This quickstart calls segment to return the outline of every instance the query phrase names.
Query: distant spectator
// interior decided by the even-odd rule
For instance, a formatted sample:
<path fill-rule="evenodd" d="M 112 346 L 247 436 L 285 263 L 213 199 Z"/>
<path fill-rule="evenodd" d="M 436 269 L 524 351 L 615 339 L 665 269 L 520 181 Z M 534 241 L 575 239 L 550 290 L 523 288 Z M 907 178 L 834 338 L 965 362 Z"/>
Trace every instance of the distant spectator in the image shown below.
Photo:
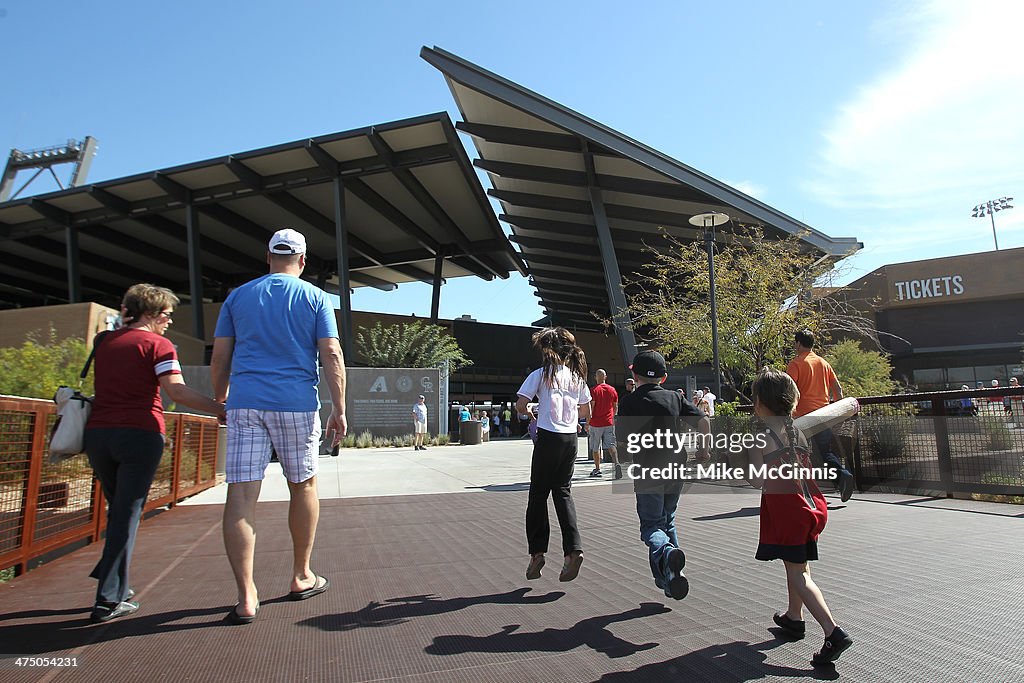
<path fill-rule="evenodd" d="M 966 397 L 961 399 L 960 400 L 960 412 L 964 415 L 977 415 L 978 409 L 972 397 Z M 970 387 L 965 383 L 961 388 L 962 391 L 969 391 Z"/>
<path fill-rule="evenodd" d="M 635 380 L 631 377 L 625 380 L 625 389 L 626 393 L 631 393 L 635 390 L 636 384 Z"/>
<path fill-rule="evenodd" d="M 713 393 L 711 391 L 709 387 L 705 386 L 703 389 L 703 398 L 706 404 L 706 408 L 703 408 L 705 413 L 709 418 L 714 417 L 715 413 L 715 402 L 718 397 Z"/>
<path fill-rule="evenodd" d="M 1021 397 L 1013 397 L 1007 396 L 1003 398 L 1004 410 L 1007 416 L 1012 416 L 1012 400 L 1020 400 Z M 1009 379 L 1009 388 L 1019 388 L 1020 386 L 1019 381 L 1015 376 Z"/>
<path fill-rule="evenodd" d="M 460 422 L 467 422 L 472 420 L 472 416 L 470 412 L 466 406 L 462 406 L 460 410 L 460 416 L 459 418 Z"/>

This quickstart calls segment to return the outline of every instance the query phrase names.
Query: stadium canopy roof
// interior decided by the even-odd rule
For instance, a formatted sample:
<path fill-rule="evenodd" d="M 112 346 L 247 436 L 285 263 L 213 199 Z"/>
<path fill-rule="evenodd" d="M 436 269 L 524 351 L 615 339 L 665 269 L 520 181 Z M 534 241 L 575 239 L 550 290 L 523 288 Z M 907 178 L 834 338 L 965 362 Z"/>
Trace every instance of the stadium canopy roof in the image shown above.
<path fill-rule="evenodd" d="M 633 337 L 625 306 L 621 275 L 634 271 L 651 257 L 643 252 L 645 243 L 656 247 L 661 228 L 683 241 L 703 240 L 703 231 L 688 223 L 695 214 L 725 212 L 732 221 L 717 230 L 716 241 L 727 242 L 737 226 L 760 226 L 767 236 L 803 235 L 804 244 L 824 257 L 838 260 L 863 246 L 854 238 L 832 238 L 743 193 L 649 147 L 519 85 L 441 49 L 423 47 L 420 56 L 443 73 L 463 118 L 456 128 L 472 137 L 479 156 L 474 165 L 488 173 L 492 188 L 488 193 L 501 204 L 500 220 L 510 225 L 542 304 L 551 322 L 581 329 L 601 329 L 595 314 L 615 320 L 624 358 L 632 358 Z"/>
<path fill-rule="evenodd" d="M 222 300 L 230 288 L 268 271 L 265 259 L 270 234 L 286 225 L 305 233 L 309 250 L 306 277 L 341 295 L 344 315 L 350 288 L 368 286 L 388 290 L 403 282 L 422 281 L 435 284 L 434 317 L 441 280 L 473 275 L 486 279 L 507 278 L 511 270 L 526 274 L 523 263 L 501 229 L 448 114 L 437 113 L 187 164 L 0 204 L 1 271 L 0 306 L 88 300 L 116 303 L 128 285 L 145 280 L 168 286 L 190 301 Z M 203 338 L 200 306 L 194 306 L 194 335 Z"/>

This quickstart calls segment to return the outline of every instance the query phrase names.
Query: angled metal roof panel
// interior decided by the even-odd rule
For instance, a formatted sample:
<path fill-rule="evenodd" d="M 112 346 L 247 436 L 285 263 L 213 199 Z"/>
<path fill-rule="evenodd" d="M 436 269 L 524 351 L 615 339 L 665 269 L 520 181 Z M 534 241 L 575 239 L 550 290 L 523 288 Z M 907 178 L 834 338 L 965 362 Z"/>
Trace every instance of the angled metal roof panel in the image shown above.
<path fill-rule="evenodd" d="M 564 266 L 579 272 L 579 264 L 592 264 L 594 284 L 604 281 L 587 187 L 600 186 L 621 274 L 628 277 L 647 259 L 643 253 L 645 244 L 658 245 L 662 228 L 682 240 L 700 239 L 700 233 L 687 223 L 688 217 L 710 211 L 725 211 L 737 225 L 761 225 L 768 235 L 801 234 L 806 245 L 836 260 L 863 246 L 854 238 L 832 238 L 779 211 L 656 150 L 526 88 L 441 49 L 423 47 L 420 56 L 443 73 L 463 117 L 457 128 L 472 138 L 480 158 L 473 163 L 486 172 L 494 189 L 490 193 L 502 206 L 501 220 L 509 224 L 545 307 L 559 319 L 590 325 L 594 316 L 581 313 L 578 303 L 557 300 L 556 293 L 573 279 L 555 281 L 550 277 Z M 586 153 L 593 157 L 593 178 L 587 176 Z M 731 239 L 722 227 L 717 238 L 724 243 Z M 602 306 L 608 310 L 606 294 Z"/>
<path fill-rule="evenodd" d="M 19 254 L 21 266 L 39 263 L 48 290 L 66 288 L 66 278 L 61 274 L 67 227 L 78 229 L 82 271 L 90 277 L 101 275 L 104 267 L 124 263 L 127 251 L 140 271 L 185 295 L 188 291 L 184 206 L 190 201 L 199 211 L 205 290 L 215 297 L 237 283 L 265 272 L 266 241 L 273 231 L 286 225 L 305 232 L 309 246 L 308 278 L 326 272 L 328 282 L 336 282 L 333 183 L 335 169 L 344 183 L 350 246 L 350 287 L 384 285 L 432 277 L 434 252 L 443 247 L 447 253 L 443 276 L 507 277 L 510 271 L 525 272 L 525 266 L 503 233 L 448 115 L 441 112 L 189 163 L 0 204 L 0 237 L 6 252 Z M 107 296 L 114 300 L 124 292 L 120 282 L 107 281 Z M 0 266 L 13 271 L 14 259 L 5 259 Z M 103 288 L 104 280 L 98 276 L 91 291 Z M 1 295 L 0 304 L 19 304 Z"/>

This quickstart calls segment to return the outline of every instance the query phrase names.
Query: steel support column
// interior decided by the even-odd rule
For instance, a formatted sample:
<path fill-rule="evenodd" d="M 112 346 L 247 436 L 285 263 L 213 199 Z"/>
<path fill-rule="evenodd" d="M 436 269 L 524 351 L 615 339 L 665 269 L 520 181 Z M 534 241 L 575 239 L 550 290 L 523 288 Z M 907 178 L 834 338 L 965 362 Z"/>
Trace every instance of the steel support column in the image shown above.
<path fill-rule="evenodd" d="M 68 294 L 68 303 L 77 303 L 82 301 L 82 295 L 79 240 L 79 230 L 77 226 L 70 225 L 65 228 Z"/>
<path fill-rule="evenodd" d="M 607 294 L 616 334 L 622 356 L 623 367 L 627 369 L 636 353 L 636 341 L 632 326 L 632 322 L 628 310 L 612 237 L 601 190 L 596 184 L 596 175 L 592 156 L 584 141 L 585 158 L 588 180 L 588 192 L 595 223 Z"/>
<path fill-rule="evenodd" d="M 431 323 L 436 324 L 439 318 L 439 309 L 441 288 L 443 283 L 443 268 L 446 250 L 445 246 L 441 245 L 438 249 L 435 255 L 434 274 L 432 286 Z"/>
<path fill-rule="evenodd" d="M 340 176 L 335 176 L 333 180 L 333 188 L 336 253 L 339 285 L 338 289 L 341 345 L 346 361 L 351 363 L 354 358 L 354 333 L 352 319 L 349 266 L 349 244 L 346 219 L 345 190 L 343 181 Z"/>
<path fill-rule="evenodd" d="M 198 211 L 194 205 L 188 204 L 186 208 L 186 224 L 189 278 L 192 318 L 193 336 L 205 342 L 206 337 L 205 332 L 204 314 L 200 232 Z"/>

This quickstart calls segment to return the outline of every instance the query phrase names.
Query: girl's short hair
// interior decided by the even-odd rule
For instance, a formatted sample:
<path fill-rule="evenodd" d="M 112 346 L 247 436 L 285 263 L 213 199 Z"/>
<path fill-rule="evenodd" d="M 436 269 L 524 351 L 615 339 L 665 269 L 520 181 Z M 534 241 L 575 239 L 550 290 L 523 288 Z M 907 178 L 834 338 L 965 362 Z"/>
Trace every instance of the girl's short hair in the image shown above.
<path fill-rule="evenodd" d="M 169 289 L 146 283 L 132 285 L 126 292 L 122 301 L 122 305 L 126 310 L 126 322 L 134 322 L 140 320 L 143 315 L 156 316 L 168 308 L 173 310 L 180 301 L 176 295 Z"/>

